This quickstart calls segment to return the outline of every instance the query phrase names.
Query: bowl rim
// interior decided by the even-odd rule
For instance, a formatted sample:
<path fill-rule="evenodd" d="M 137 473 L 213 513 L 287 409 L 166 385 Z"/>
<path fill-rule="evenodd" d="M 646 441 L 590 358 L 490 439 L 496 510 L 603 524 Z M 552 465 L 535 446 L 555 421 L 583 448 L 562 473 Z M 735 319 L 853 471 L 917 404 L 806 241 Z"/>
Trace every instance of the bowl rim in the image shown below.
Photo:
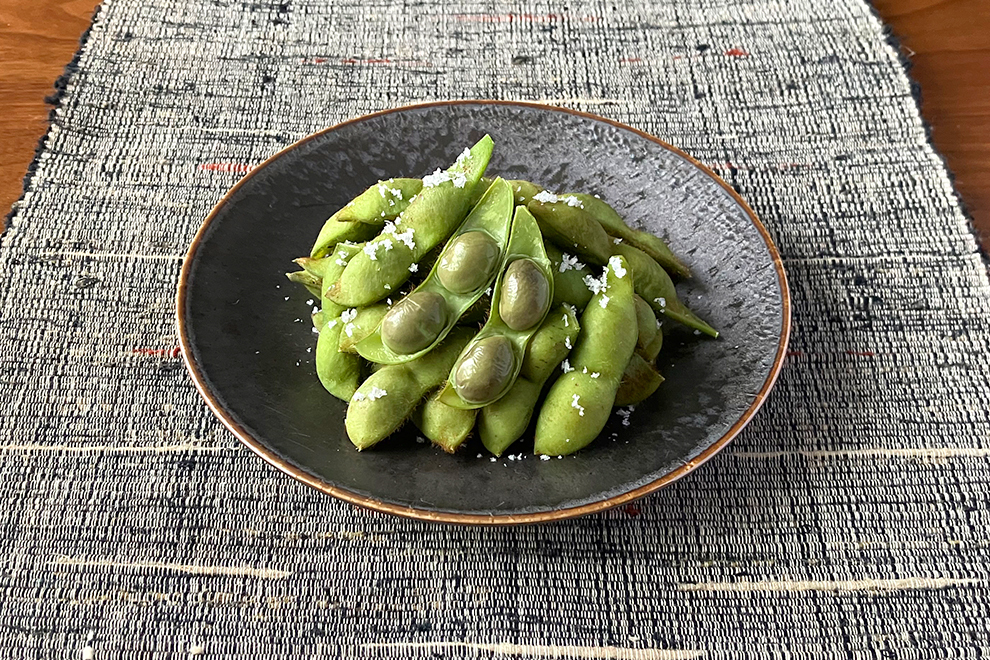
<path fill-rule="evenodd" d="M 349 503 L 373 510 L 416 520 L 478 526 L 504 526 L 550 522 L 592 514 L 629 503 L 660 490 L 695 470 L 727 446 L 742 430 L 762 406 L 781 370 L 788 345 L 791 327 L 791 304 L 787 278 L 780 255 L 770 235 L 755 213 L 736 191 L 709 168 L 682 150 L 648 133 L 614 120 L 574 109 L 524 101 L 481 99 L 465 99 L 408 104 L 351 118 L 309 135 L 287 146 L 254 167 L 223 195 L 207 216 L 191 242 L 183 260 L 176 295 L 177 329 L 182 358 L 196 388 L 211 410 L 240 441 L 269 464 L 306 485 Z M 243 428 L 222 405 L 195 360 L 185 312 L 192 264 L 210 226 L 233 195 L 259 171 L 284 155 L 324 135 L 354 123 L 403 111 L 460 105 L 487 105 L 516 106 L 552 112 L 561 112 L 607 124 L 651 141 L 685 159 L 720 185 L 747 214 L 768 248 L 778 278 L 782 301 L 782 325 L 776 353 L 769 374 L 750 405 L 725 434 L 697 456 L 664 476 L 629 491 L 601 500 L 576 506 L 522 514 L 483 514 L 433 511 L 385 502 L 329 484 L 286 461 Z"/>

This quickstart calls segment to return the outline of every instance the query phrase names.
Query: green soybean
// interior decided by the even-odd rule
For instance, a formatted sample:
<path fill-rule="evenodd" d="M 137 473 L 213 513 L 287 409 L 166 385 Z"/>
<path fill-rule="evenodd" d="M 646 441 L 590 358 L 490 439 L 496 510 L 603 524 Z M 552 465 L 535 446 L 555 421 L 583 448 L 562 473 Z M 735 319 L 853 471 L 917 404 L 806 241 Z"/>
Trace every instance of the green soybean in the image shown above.
<path fill-rule="evenodd" d="M 527 347 L 519 376 L 508 392 L 500 399 L 480 409 L 478 420 L 478 431 L 483 444 L 491 453 L 500 456 L 507 448 L 524 434 L 534 413 L 539 396 L 544 384 L 568 354 L 577 339 L 580 327 L 574 307 L 560 306 L 550 311 Z"/>
<path fill-rule="evenodd" d="M 570 454 L 586 446 L 597 437 L 608 420 L 624 370 L 635 349 L 637 330 L 632 274 L 623 258 L 617 255 L 610 259 L 605 278 L 605 286 L 594 296 L 581 317 L 581 331 L 569 362 L 570 369 L 559 378 L 550 389 L 538 416 L 535 439 L 535 450 L 537 454 L 559 455 Z"/>
<path fill-rule="evenodd" d="M 501 179 L 496 179 L 449 242 L 428 276 L 410 295 L 396 303 L 383 318 L 379 327 L 355 346 L 361 356 L 373 362 L 393 364 L 414 359 L 436 346 L 458 321 L 483 295 L 497 275 L 509 240 L 512 216 L 512 195 L 507 183 Z M 446 284 L 460 290 L 454 292 Z"/>
<path fill-rule="evenodd" d="M 351 397 L 345 418 L 345 426 L 349 439 L 361 451 L 379 442 L 398 428 L 412 413 L 426 394 L 440 385 L 448 375 L 456 359 L 473 334 L 468 328 L 455 328 L 437 348 L 414 360 L 400 364 L 382 366 L 358 387 Z"/>
<path fill-rule="evenodd" d="M 664 380 L 654 367 L 638 354 L 634 353 L 624 371 L 615 397 L 614 406 L 624 406 L 638 404 L 653 394 Z"/>
<path fill-rule="evenodd" d="M 394 224 L 387 224 L 380 234 L 365 245 L 363 251 L 352 259 L 330 291 L 330 297 L 338 303 L 351 307 L 365 306 L 387 297 L 409 279 L 419 260 L 436 246 L 446 240 L 464 220 L 472 194 L 490 159 L 493 145 L 490 137 L 486 136 L 469 150 L 466 150 L 446 172 L 439 172 L 424 179 L 423 189 L 396 220 Z"/>
<path fill-rule="evenodd" d="M 485 404 L 498 396 L 505 389 L 505 385 L 517 370 L 516 360 L 511 342 L 504 335 L 491 335 L 474 342 L 459 360 L 451 377 L 454 389 L 461 399 L 470 404 Z"/>
<path fill-rule="evenodd" d="M 499 301 L 499 312 L 504 323 L 513 330 L 522 331 L 530 328 L 541 321 L 546 314 L 550 303 L 550 284 L 553 280 L 547 278 L 543 270 L 530 259 L 518 259 L 510 264 L 503 277 Z"/>
<path fill-rule="evenodd" d="M 615 253 L 623 256 L 627 261 L 634 276 L 636 293 L 648 302 L 654 310 L 688 327 L 715 338 L 720 334 L 706 322 L 696 315 L 679 300 L 672 280 L 663 268 L 647 254 L 632 246 L 621 243 L 614 246 Z"/>
<path fill-rule="evenodd" d="M 665 269 L 682 277 L 691 277 L 690 271 L 673 252 L 663 240 L 651 233 L 630 227 L 618 213 L 606 202 L 589 194 L 579 193 L 564 193 L 562 197 L 574 197 L 582 203 L 583 209 L 596 219 L 610 236 L 616 237 L 645 252 Z"/>
<path fill-rule="evenodd" d="M 451 407 L 439 401 L 434 396 L 425 400 L 414 413 L 412 419 L 417 428 L 434 444 L 448 453 L 454 453 L 468 438 L 475 425 L 477 411 Z"/>
<path fill-rule="evenodd" d="M 527 345 L 545 316 L 552 296 L 553 281 L 541 234 L 536 221 L 526 207 L 516 207 L 505 259 L 505 269 L 496 282 L 492 298 L 492 308 L 488 320 L 476 337 L 459 358 L 439 398 L 448 405 L 465 408 L 477 408 L 491 403 L 506 393 L 518 375 Z M 502 291 L 506 284 L 506 276 L 514 267 L 515 263 L 522 260 L 531 261 L 546 285 L 530 289 L 534 300 L 524 301 L 523 296 L 513 298 L 513 304 L 526 311 L 518 313 L 517 320 L 525 317 L 532 322 L 530 326 L 513 328 L 507 325 L 501 314 Z M 540 308 L 539 313 L 530 313 L 529 308 Z"/>
<path fill-rule="evenodd" d="M 593 277 L 590 269 L 576 257 L 547 242 L 546 247 L 547 255 L 551 262 L 554 280 L 554 291 L 553 302 L 554 306 L 564 303 L 571 304 L 579 310 L 583 310 L 593 295 L 585 280 Z"/>
<path fill-rule="evenodd" d="M 605 264 L 612 253 L 612 240 L 595 218 L 582 208 L 574 197 L 562 197 L 546 192 L 537 195 L 528 202 L 526 206 L 536 218 L 544 236 L 563 250 L 574 253 L 589 263 L 600 266 Z"/>
<path fill-rule="evenodd" d="M 487 285 L 492 278 L 501 256 L 501 247 L 493 237 L 484 231 L 476 230 L 462 231 L 451 240 L 446 251 L 441 256 L 437 271 L 439 281 L 448 291 L 461 294 L 472 293 Z"/>

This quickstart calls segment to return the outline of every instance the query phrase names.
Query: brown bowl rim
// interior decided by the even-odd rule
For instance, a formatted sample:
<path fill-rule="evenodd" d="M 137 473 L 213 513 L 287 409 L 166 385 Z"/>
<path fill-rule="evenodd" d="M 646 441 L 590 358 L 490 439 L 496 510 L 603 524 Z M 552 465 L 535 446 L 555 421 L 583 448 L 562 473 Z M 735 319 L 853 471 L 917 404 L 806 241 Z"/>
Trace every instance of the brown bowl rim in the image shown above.
<path fill-rule="evenodd" d="M 211 210 L 192 241 L 184 259 L 177 288 L 177 326 L 182 359 L 199 392 L 211 410 L 239 440 L 268 463 L 297 480 L 320 491 L 352 504 L 381 512 L 418 520 L 481 526 L 503 526 L 557 521 L 595 513 L 626 504 L 653 493 L 690 473 L 727 446 L 749 422 L 762 405 L 777 379 L 786 354 L 791 325 L 791 304 L 786 275 L 780 255 L 770 235 L 755 213 L 736 191 L 705 165 L 680 149 L 652 135 L 622 123 L 583 111 L 531 102 L 482 99 L 468 99 L 409 104 L 352 118 L 307 136 L 281 150 L 255 167 L 236 183 Z M 268 164 L 312 140 L 350 124 L 398 112 L 424 108 L 479 104 L 517 106 L 566 113 L 604 123 L 628 131 L 653 142 L 683 158 L 717 182 L 745 211 L 763 239 L 770 253 L 777 274 L 782 296 L 782 328 L 777 350 L 771 370 L 750 406 L 723 436 L 690 461 L 656 480 L 627 492 L 595 502 L 548 511 L 520 514 L 479 514 L 433 511 L 388 503 L 328 484 L 280 457 L 241 427 L 224 408 L 210 388 L 194 359 L 185 314 L 191 264 L 210 225 L 232 195 Z"/>

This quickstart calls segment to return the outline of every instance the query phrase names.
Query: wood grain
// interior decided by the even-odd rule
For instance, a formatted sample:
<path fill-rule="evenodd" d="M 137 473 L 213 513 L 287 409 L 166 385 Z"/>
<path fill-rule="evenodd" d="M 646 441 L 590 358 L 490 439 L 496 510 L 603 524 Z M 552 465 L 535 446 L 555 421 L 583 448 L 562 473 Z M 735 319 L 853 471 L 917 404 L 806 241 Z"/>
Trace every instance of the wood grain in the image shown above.
<path fill-rule="evenodd" d="M 990 250 L 990 3 L 986 0 L 873 0 L 876 9 L 901 40 L 903 54 L 913 65 L 911 73 L 923 88 L 923 114 L 932 127 L 932 138 L 955 176 L 957 188 L 972 215 L 985 249 Z M 0 208 L 5 210 L 18 199 L 22 191 L 22 179 L 32 159 L 37 142 L 47 129 L 48 108 L 43 99 L 54 91 L 52 85 L 77 50 L 79 37 L 90 23 L 96 0 L 0 0 L 0 97 L 3 101 L 3 111 L 0 115 Z"/>

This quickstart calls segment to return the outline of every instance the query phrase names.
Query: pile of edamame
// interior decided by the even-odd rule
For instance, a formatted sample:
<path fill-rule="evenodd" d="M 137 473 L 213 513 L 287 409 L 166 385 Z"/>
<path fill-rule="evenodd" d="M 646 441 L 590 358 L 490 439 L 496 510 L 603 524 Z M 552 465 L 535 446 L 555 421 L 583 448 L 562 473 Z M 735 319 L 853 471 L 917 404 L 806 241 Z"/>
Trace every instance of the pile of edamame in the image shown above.
<path fill-rule="evenodd" d="M 690 277 L 690 271 L 659 237 L 630 227 L 612 207 L 597 197 L 582 193 L 552 193 L 531 182 L 484 177 L 494 146 L 487 135 L 449 166 L 421 179 L 397 178 L 377 182 L 325 221 L 309 256 L 294 261 L 303 269 L 286 275 L 321 299 L 314 316 L 317 375 L 327 392 L 349 403 L 344 423 L 349 438 L 359 451 L 374 446 L 410 419 L 431 442 L 453 454 L 475 430 L 485 448 L 498 457 L 527 433 L 535 416 L 534 452 L 548 457 L 575 453 L 598 437 L 615 407 L 633 405 L 654 394 L 663 380 L 654 364 L 663 344 L 662 318 L 670 318 L 701 334 L 717 337 L 718 333 L 679 301 L 671 276 Z"/>

